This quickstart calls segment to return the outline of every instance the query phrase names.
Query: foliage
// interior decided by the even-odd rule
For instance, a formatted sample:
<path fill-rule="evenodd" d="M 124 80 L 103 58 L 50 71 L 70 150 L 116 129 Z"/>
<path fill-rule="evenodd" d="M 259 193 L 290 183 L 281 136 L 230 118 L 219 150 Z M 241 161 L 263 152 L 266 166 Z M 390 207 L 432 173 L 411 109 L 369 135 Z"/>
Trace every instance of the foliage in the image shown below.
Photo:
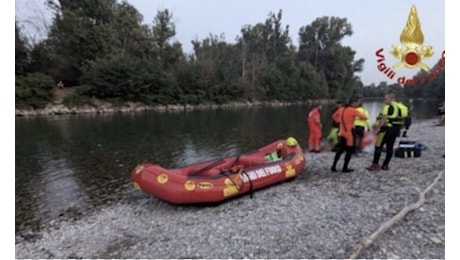
<path fill-rule="evenodd" d="M 265 20 L 254 24 L 243 25 L 235 43 L 226 42 L 224 34 L 192 40 L 193 54 L 184 54 L 181 43 L 173 40 L 176 33 L 176 26 L 173 21 L 174 15 L 167 9 L 158 11 L 149 24 L 143 24 L 143 17 L 134 7 L 125 1 L 109 0 L 80 0 L 47 0 L 47 6 L 53 10 L 53 19 L 46 39 L 31 45 L 21 33 L 20 27 L 16 22 L 16 76 L 37 78 L 36 73 L 47 75 L 52 82 L 63 81 L 67 87 L 85 85 L 85 91 L 78 91 L 63 102 L 69 105 L 82 105 L 92 97 L 119 102 L 134 101 L 150 104 L 196 104 L 215 103 L 220 104 L 238 101 L 304 101 L 318 99 L 346 99 L 353 94 L 369 97 L 381 97 L 385 91 L 393 91 L 401 95 L 423 97 L 444 96 L 444 70 L 434 79 L 405 89 L 397 84 L 389 85 L 382 83 L 378 86 L 364 86 L 355 73 L 362 72 L 364 60 L 355 57 L 356 52 L 348 46 L 342 46 L 342 40 L 353 35 L 352 25 L 344 18 L 323 16 L 301 27 L 298 32 L 299 40 L 297 50 L 289 36 L 289 25 L 282 25 L 283 12 L 269 13 Z M 41 106 L 35 99 L 45 101 L 46 92 L 32 98 L 31 87 L 23 87 L 25 80 L 21 78 L 16 85 L 16 105 L 30 104 L 32 99 L 34 106 Z"/>
<path fill-rule="evenodd" d="M 15 88 L 15 99 L 16 107 L 21 108 L 31 108 L 36 109 L 45 107 L 52 99 L 52 90 L 54 86 L 54 82 L 51 77 L 41 73 L 31 73 L 24 76 L 16 76 Z"/>
<path fill-rule="evenodd" d="M 21 35 L 20 30 L 20 29 L 17 22 L 15 22 L 15 74 L 16 76 L 25 74 L 28 66 L 28 53 L 27 42 L 25 38 Z"/>
<path fill-rule="evenodd" d="M 150 92 L 158 92 L 158 87 L 154 82 L 156 79 L 152 73 L 149 64 L 145 61 L 138 59 L 134 59 L 129 56 L 120 54 L 121 55 L 98 59 L 88 64 L 83 73 L 82 82 L 89 87 L 88 94 L 103 99 L 119 97 L 123 97 L 129 101 L 139 101 L 142 95 L 147 94 Z"/>
<path fill-rule="evenodd" d="M 378 86 L 376 86 L 373 84 L 367 87 L 364 87 L 362 92 L 363 94 L 362 96 L 366 98 L 377 98 L 382 99 L 386 93 L 394 93 L 398 98 L 402 98 L 406 96 L 404 95 L 403 91 L 403 87 L 399 84 L 395 83 L 390 85 L 387 84 L 387 82 L 380 82 Z"/>
<path fill-rule="evenodd" d="M 440 59 L 432 69 L 428 72 L 421 70 L 414 76 L 415 84 L 406 84 L 404 87 L 404 93 L 406 96 L 418 98 L 426 98 L 445 99 L 445 77 L 444 60 Z"/>
<path fill-rule="evenodd" d="M 299 37 L 300 39 L 298 56 L 299 60 L 311 63 L 315 70 L 324 75 L 328 84 L 328 91 L 331 98 L 339 98 L 350 95 L 353 87 L 357 81 L 353 74 L 362 70 L 363 60 L 354 61 L 355 52 L 350 47 L 342 46 L 340 42 L 346 36 L 351 36 L 353 32 L 351 24 L 347 22 L 347 18 L 329 17 L 319 17 L 309 25 L 301 27 L 299 31 Z"/>
<path fill-rule="evenodd" d="M 79 86 L 75 87 L 72 87 L 76 90 L 70 95 L 65 97 L 62 103 L 68 107 L 75 107 L 87 105 L 91 103 L 90 92 L 89 93 L 90 88 L 87 86 Z"/>
<path fill-rule="evenodd" d="M 389 85 L 385 82 L 381 82 L 378 86 L 372 85 L 363 88 L 363 96 L 368 98 L 383 97 L 385 93 L 391 92 L 396 94 L 399 98 L 413 98 L 432 99 L 441 100 L 445 98 L 445 77 L 444 60 L 440 59 L 436 65 L 427 72 L 421 69 L 412 79 L 412 83 L 407 83 L 403 85 L 396 83 Z"/>

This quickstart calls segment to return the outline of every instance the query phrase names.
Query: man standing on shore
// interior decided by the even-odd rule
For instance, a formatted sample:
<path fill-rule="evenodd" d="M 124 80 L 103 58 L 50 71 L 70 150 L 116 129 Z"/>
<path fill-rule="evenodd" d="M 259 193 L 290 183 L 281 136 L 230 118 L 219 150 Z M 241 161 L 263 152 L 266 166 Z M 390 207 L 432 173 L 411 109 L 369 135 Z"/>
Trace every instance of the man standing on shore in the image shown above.
<path fill-rule="evenodd" d="M 402 132 L 401 137 L 408 137 L 407 134 L 412 123 L 412 118 L 414 115 L 413 108 L 412 99 L 409 100 L 409 105 L 408 107 L 401 103 L 401 102 L 399 103 L 400 107 L 401 110 L 405 109 L 406 111 L 406 116 L 404 116 L 404 111 L 402 111 L 403 117 L 403 121 Z"/>
<path fill-rule="evenodd" d="M 310 111 L 307 119 L 309 131 L 308 146 L 309 151 L 312 152 L 320 153 L 321 150 L 320 143 L 322 135 L 322 126 L 320 118 L 321 103 L 320 105 L 319 103 L 314 105 L 314 106 Z"/>
<path fill-rule="evenodd" d="M 367 119 L 363 120 L 359 118 L 356 119 L 354 123 L 355 129 L 355 149 L 354 153 L 357 154 L 357 153 L 361 153 L 362 142 L 364 137 L 364 133 L 366 130 L 366 128 L 369 132 L 371 128 L 371 122 L 369 118 L 369 112 L 363 107 L 362 102 L 361 102 L 356 109 L 363 114 L 366 115 Z"/>
<path fill-rule="evenodd" d="M 389 164 L 391 159 L 393 155 L 393 149 L 396 138 L 399 136 L 403 120 L 400 114 L 399 107 L 395 100 L 394 94 L 385 94 L 384 102 L 385 104 L 382 109 L 380 113 L 379 119 L 377 123 L 376 130 L 377 137 L 372 165 L 366 169 L 370 171 L 379 171 L 379 161 L 381 154 L 383 145 L 387 146 L 386 147 L 386 154 L 385 159 L 381 167 L 382 170 L 389 170 Z"/>
<path fill-rule="evenodd" d="M 342 172 L 351 172 L 355 170 L 348 168 L 349 163 L 353 152 L 355 143 L 354 140 L 354 123 L 356 118 L 359 118 L 363 120 L 367 120 L 367 116 L 358 111 L 356 108 L 360 103 L 360 99 L 356 96 L 352 96 L 349 101 L 347 105 L 338 109 L 333 115 L 333 120 L 339 123 L 339 133 L 340 139 L 338 148 L 336 153 L 334 159 L 331 169 L 332 172 L 337 172 L 336 167 L 337 163 L 340 158 L 341 154 L 345 151 L 346 153 L 344 163 L 342 168 Z"/>

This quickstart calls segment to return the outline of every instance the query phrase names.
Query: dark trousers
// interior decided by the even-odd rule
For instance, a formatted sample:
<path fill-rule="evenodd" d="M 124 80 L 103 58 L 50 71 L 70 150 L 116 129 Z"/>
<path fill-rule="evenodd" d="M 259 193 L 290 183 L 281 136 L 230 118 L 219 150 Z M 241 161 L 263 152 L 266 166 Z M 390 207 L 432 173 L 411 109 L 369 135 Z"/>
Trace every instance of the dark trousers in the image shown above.
<path fill-rule="evenodd" d="M 411 125 L 412 121 L 411 117 L 406 117 L 404 120 L 404 124 L 402 130 L 402 137 L 407 137 L 407 132 L 409 129 Z"/>
<path fill-rule="evenodd" d="M 354 147 L 352 146 L 347 146 L 346 141 L 347 140 L 343 137 L 340 137 L 340 139 L 336 153 L 334 159 L 332 167 L 333 169 L 337 169 L 336 168 L 337 163 L 341 156 L 343 152 L 346 152 L 345 156 L 345 160 L 343 166 L 343 170 L 344 170 L 348 169 L 348 165 L 350 161 L 352 154 L 354 151 Z"/>
<path fill-rule="evenodd" d="M 363 126 L 356 126 L 353 128 L 354 138 L 354 142 L 355 146 L 354 151 L 355 153 L 360 152 L 361 152 L 361 146 L 364 135 L 365 127 Z"/>
<path fill-rule="evenodd" d="M 384 144 L 386 147 L 386 154 L 385 159 L 382 165 L 383 166 L 388 166 L 390 162 L 393 155 L 393 148 L 396 138 L 399 136 L 400 132 L 400 126 L 392 126 L 394 127 L 389 127 L 385 129 L 378 133 L 378 135 L 375 147 L 373 162 L 373 164 L 379 164 L 380 157 L 382 152 L 382 148 Z"/>

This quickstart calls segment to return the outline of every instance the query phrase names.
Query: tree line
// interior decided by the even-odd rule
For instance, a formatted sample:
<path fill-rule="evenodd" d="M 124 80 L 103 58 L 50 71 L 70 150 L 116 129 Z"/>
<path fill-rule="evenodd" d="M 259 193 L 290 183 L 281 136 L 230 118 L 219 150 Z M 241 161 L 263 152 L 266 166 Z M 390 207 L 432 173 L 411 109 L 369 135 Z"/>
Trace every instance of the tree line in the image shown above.
<path fill-rule="evenodd" d="M 113 0 L 83 0 L 79 1 L 65 0 L 48 0 L 46 4 L 54 13 L 46 38 L 37 42 L 24 36 L 19 21 L 15 22 L 16 92 L 16 108 L 40 108 L 52 101 L 52 91 L 58 81 L 62 81 L 66 87 L 76 88 L 74 94 L 64 101 L 69 105 L 88 104 L 93 97 L 114 102 L 134 101 L 150 105 L 163 104 L 220 104 L 243 101 L 273 101 L 292 102 L 319 99 L 344 99 L 354 93 L 365 97 L 380 96 L 391 88 L 411 96 L 444 96 L 444 71 L 434 80 L 409 88 L 398 84 L 389 86 L 382 82 L 379 86 L 364 86 L 356 73 L 363 71 L 364 59 L 355 57 L 356 51 L 341 44 L 342 39 L 353 36 L 352 25 L 344 18 L 326 16 L 315 19 L 312 23 L 301 26 L 298 32 L 299 40 L 297 48 L 289 36 L 289 25 L 282 26 L 282 9 L 275 13 L 270 12 L 265 20 L 253 25 L 243 25 L 235 43 L 227 43 L 223 35 L 210 35 L 204 39 L 192 41 L 193 53 L 184 53 L 181 42 L 173 41 L 176 31 L 172 13 L 168 9 L 158 10 L 151 24 L 144 24 L 142 15 L 129 2 Z"/>

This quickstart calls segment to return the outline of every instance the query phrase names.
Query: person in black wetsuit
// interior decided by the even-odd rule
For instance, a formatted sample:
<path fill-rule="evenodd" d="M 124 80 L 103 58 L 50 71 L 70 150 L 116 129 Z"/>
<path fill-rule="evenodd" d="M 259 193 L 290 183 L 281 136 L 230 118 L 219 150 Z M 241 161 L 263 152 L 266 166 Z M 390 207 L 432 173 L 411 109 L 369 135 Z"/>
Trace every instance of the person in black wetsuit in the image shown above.
<path fill-rule="evenodd" d="M 400 131 L 403 124 L 403 119 L 399 115 L 399 107 L 395 101 L 394 94 L 390 93 L 385 95 L 384 102 L 385 103 L 380 113 L 380 119 L 376 127 L 377 137 L 372 164 L 372 165 L 366 168 L 366 169 L 370 171 L 389 170 L 389 164 L 393 155 L 393 148 L 396 138 L 400 135 Z M 383 145 L 387 146 L 386 147 L 386 155 L 383 163 L 381 167 L 379 167 L 379 161 L 382 151 Z"/>

